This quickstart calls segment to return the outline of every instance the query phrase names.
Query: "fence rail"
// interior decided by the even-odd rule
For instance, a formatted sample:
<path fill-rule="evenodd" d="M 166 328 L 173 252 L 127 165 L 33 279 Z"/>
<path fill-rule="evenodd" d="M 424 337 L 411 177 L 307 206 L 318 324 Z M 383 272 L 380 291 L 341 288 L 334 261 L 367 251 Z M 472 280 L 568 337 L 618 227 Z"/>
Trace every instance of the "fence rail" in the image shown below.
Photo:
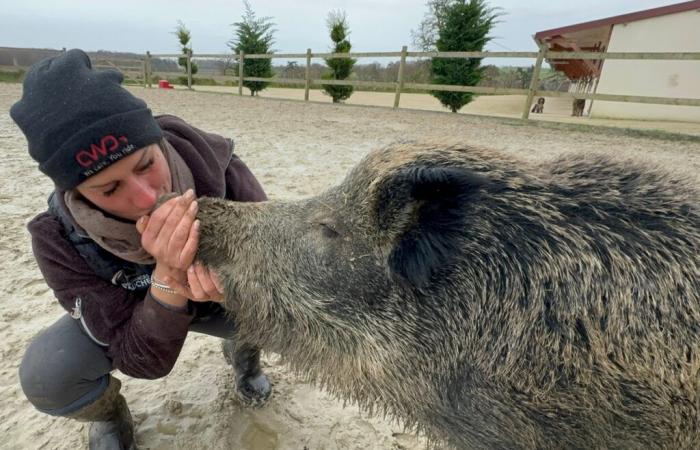
<path fill-rule="evenodd" d="M 194 55 L 191 51 L 186 54 L 152 54 L 148 51 L 143 61 L 144 84 L 151 88 L 151 58 L 156 57 L 176 58 L 187 57 L 188 88 L 192 87 L 191 58 L 216 58 L 238 62 L 238 77 L 231 77 L 237 82 L 239 95 L 242 95 L 243 81 L 268 82 L 295 85 L 304 85 L 305 91 L 304 100 L 308 101 L 310 87 L 320 85 L 344 85 L 358 87 L 385 88 L 395 90 L 394 108 L 399 108 L 401 93 L 406 89 L 461 92 L 469 92 L 481 94 L 526 94 L 526 99 L 521 117 L 526 121 L 529 117 L 530 109 L 534 96 L 567 97 L 572 99 L 581 99 L 652 104 L 692 106 L 700 107 L 700 98 L 680 98 L 628 95 L 597 94 L 549 91 L 538 90 L 540 70 L 544 61 L 580 59 L 587 60 L 669 60 L 700 61 L 700 52 L 571 52 L 551 51 L 545 46 L 541 46 L 538 52 L 408 52 L 405 46 L 398 52 L 313 53 L 309 48 L 306 53 L 232 54 L 202 54 Z M 407 57 L 448 58 L 535 58 L 535 64 L 529 89 L 519 89 L 475 86 L 407 83 L 403 81 L 404 66 Z M 400 63 L 396 82 L 387 82 L 311 79 L 310 74 L 311 59 L 316 58 L 400 58 Z M 279 78 L 244 77 L 245 59 L 280 59 L 306 59 L 305 78 Z"/>

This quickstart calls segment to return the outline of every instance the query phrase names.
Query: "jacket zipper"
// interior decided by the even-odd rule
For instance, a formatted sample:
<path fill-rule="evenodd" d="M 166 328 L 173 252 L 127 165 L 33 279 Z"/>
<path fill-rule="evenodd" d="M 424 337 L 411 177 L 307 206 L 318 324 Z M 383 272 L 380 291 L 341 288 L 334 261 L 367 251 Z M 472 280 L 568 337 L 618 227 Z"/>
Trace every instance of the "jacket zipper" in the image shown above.
<path fill-rule="evenodd" d="M 108 344 L 102 342 L 95 337 L 88 328 L 84 318 L 81 311 L 82 301 L 81 297 L 76 297 L 75 302 L 74 308 L 70 315 L 73 318 L 80 321 L 84 330 L 91 339 L 99 345 L 104 347 L 108 347 Z"/>

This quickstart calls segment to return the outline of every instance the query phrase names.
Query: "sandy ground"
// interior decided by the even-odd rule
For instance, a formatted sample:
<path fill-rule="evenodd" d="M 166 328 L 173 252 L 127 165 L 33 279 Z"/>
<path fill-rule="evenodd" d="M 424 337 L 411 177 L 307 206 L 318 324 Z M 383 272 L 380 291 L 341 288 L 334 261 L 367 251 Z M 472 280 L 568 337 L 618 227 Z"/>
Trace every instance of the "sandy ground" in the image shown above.
<path fill-rule="evenodd" d="M 340 181 L 349 168 L 371 149 L 402 138 L 427 140 L 447 137 L 475 144 L 496 147 L 525 159 L 546 159 L 562 153 L 601 152 L 647 159 L 674 170 L 700 173 L 700 139 L 670 140 L 628 135 L 616 130 L 575 128 L 454 114 L 295 102 L 195 92 L 132 88 L 133 93 L 144 98 L 156 113 L 175 113 L 201 128 L 236 138 L 237 152 L 262 182 L 272 199 L 293 199 L 311 195 Z M 273 354 L 265 354 L 264 363 L 275 387 L 275 396 L 265 408 L 254 410 L 241 408 L 230 388 L 234 379 L 222 356 L 217 338 L 191 334 L 171 375 L 156 381 L 135 380 L 119 374 L 136 421 L 138 444 L 145 449 L 340 449 L 423 449 L 426 443 L 397 424 L 382 419 L 369 417 L 352 405 L 347 406 L 290 373 Z M 0 212 L 2 219 L 0 239 L 0 296 L 4 301 L 0 313 L 0 355 L 4 364 L 0 370 L 0 449 L 73 449 L 85 447 L 85 425 L 40 414 L 26 401 L 18 382 L 17 371 L 22 355 L 32 336 L 64 314 L 44 283 L 32 257 L 25 224 L 45 207 L 45 200 L 52 187 L 28 156 L 24 137 L 9 117 L 8 107 L 21 96 L 21 85 L 0 84 Z"/>
<path fill-rule="evenodd" d="M 530 114 L 530 120 L 552 122 L 649 130 L 658 130 L 700 136 L 700 123 L 664 121 L 657 121 L 606 119 L 583 117 L 571 117 L 572 103 L 570 99 L 559 97 L 546 97 L 544 114 Z M 480 115 L 520 119 L 525 101 L 525 95 L 495 95 L 491 96 L 480 96 L 460 110 L 459 114 Z M 400 108 L 444 112 L 448 111 L 436 98 L 428 94 L 405 93 L 400 96 Z M 395 94 L 387 92 L 371 92 L 357 91 L 345 102 L 350 105 L 359 105 L 393 107 Z M 271 88 L 260 92 L 259 96 L 266 98 L 304 100 L 304 90 L 289 88 Z M 238 87 L 209 86 L 195 86 L 196 91 L 208 92 L 231 93 L 238 95 Z M 312 89 L 308 98 L 313 102 L 331 103 L 331 98 L 318 89 Z M 249 91 L 244 88 L 243 95 L 249 95 Z M 187 89 L 178 86 L 177 89 Z"/>

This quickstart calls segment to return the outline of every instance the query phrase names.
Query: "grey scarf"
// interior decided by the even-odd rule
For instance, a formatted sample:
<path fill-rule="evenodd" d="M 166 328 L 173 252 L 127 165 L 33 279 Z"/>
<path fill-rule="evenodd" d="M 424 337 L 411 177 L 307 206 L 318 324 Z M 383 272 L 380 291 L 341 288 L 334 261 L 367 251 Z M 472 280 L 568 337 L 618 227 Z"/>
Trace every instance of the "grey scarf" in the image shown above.
<path fill-rule="evenodd" d="M 137 230 L 134 222 L 112 218 L 88 202 L 75 190 L 69 190 L 64 193 L 64 200 L 69 212 L 73 218 L 79 233 L 86 234 L 105 250 L 125 260 L 141 264 L 154 264 L 155 260 L 141 245 L 141 235 Z M 188 189 L 195 189 L 193 175 L 183 159 L 165 138 L 160 141 L 160 147 L 165 157 L 171 173 L 172 183 L 172 192 L 182 194 Z"/>

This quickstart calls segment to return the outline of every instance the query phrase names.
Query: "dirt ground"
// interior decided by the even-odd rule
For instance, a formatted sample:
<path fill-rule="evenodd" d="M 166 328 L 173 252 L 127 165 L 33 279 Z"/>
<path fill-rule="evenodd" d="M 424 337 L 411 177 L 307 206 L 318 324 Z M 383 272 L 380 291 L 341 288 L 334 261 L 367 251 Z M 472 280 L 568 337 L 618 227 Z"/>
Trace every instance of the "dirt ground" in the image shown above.
<path fill-rule="evenodd" d="M 236 139 L 236 153 L 252 168 L 272 199 L 294 199 L 312 195 L 340 181 L 351 167 L 370 150 L 396 140 L 428 140 L 448 138 L 473 144 L 495 147 L 528 160 L 548 159 L 563 153 L 599 152 L 650 160 L 671 170 L 700 174 L 700 138 L 658 137 L 612 129 L 576 127 L 434 112 L 296 102 L 196 92 L 133 88 L 132 93 L 145 99 L 156 113 L 174 113 L 203 129 Z M 162 379 L 151 381 L 133 379 L 117 374 L 124 382 L 124 392 L 135 417 L 138 445 L 143 449 L 234 449 L 251 450 L 276 449 L 312 450 L 325 449 L 425 449 L 424 439 L 402 429 L 402 425 L 370 416 L 335 399 L 288 371 L 275 354 L 265 354 L 264 365 L 274 383 L 275 396 L 265 408 L 253 410 L 241 408 L 231 390 L 233 379 L 231 369 L 223 362 L 218 339 L 191 333 L 172 374 Z M 46 197 L 53 187 L 28 156 L 24 137 L 9 117 L 8 109 L 21 95 L 21 85 L 0 83 L 0 213 L 2 229 L 0 236 L 0 295 L 4 302 L 0 312 L 0 355 L 4 364 L 0 370 L 0 449 L 68 449 L 85 448 L 86 425 L 37 413 L 24 397 L 18 382 L 17 370 L 26 346 L 35 334 L 65 314 L 44 283 L 32 257 L 26 223 L 45 208 Z"/>
<path fill-rule="evenodd" d="M 606 119 L 583 117 L 571 117 L 572 103 L 570 99 L 559 97 L 546 97 L 544 114 L 530 114 L 530 119 L 539 121 L 647 130 L 656 130 L 700 136 L 700 123 L 664 121 L 657 121 Z M 491 95 L 479 97 L 461 109 L 458 113 L 465 114 L 520 119 L 525 101 L 525 95 Z M 436 98 L 428 94 L 406 93 L 400 95 L 400 108 L 444 112 L 448 111 Z M 373 92 L 355 91 L 347 101 L 348 105 L 359 105 L 393 107 L 395 94 L 387 92 Z M 260 97 L 267 98 L 304 100 L 304 90 L 289 88 L 269 88 L 259 93 Z M 195 90 L 203 92 L 238 93 L 237 87 L 210 86 L 196 86 Z M 317 89 L 312 89 L 308 98 L 313 102 L 331 103 L 331 98 Z M 249 95 L 249 91 L 244 88 L 244 95 Z"/>

